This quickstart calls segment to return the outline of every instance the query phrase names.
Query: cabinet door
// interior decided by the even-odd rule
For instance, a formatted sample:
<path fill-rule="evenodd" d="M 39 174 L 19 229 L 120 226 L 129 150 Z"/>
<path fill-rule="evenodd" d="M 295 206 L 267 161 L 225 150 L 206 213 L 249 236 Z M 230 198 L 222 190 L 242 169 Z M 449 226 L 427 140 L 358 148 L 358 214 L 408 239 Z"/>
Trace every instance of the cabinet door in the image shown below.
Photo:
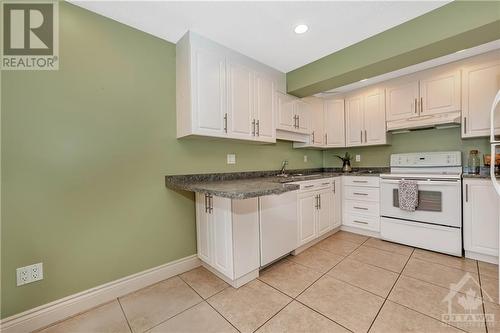
<path fill-rule="evenodd" d="M 375 89 L 375 90 L 367 92 L 364 97 L 364 144 L 369 145 L 385 144 L 387 141 L 385 114 L 385 101 L 384 90 L 380 89 Z"/>
<path fill-rule="evenodd" d="M 358 146 L 362 145 L 363 139 L 363 98 L 361 94 L 356 96 L 348 97 L 345 101 L 346 132 L 346 146 Z"/>
<path fill-rule="evenodd" d="M 312 122 L 311 142 L 313 146 L 323 146 L 325 141 L 324 120 L 324 110 L 322 101 L 318 101 L 311 105 L 311 111 L 310 115 L 311 115 Z"/>
<path fill-rule="evenodd" d="M 333 199 L 332 200 L 332 206 L 333 228 L 339 227 L 342 223 L 342 197 L 341 193 L 342 187 L 342 179 L 343 178 L 339 177 L 333 179 L 332 186 Z"/>
<path fill-rule="evenodd" d="M 252 70 L 241 64 L 230 62 L 228 62 L 228 122 L 229 126 L 228 131 L 229 137 L 243 139 L 249 139 L 254 137 L 254 129 L 255 131 L 253 112 L 254 104 L 254 74 Z"/>
<path fill-rule="evenodd" d="M 210 221 L 210 215 L 207 211 L 208 200 L 205 198 L 205 194 L 201 193 L 196 193 L 196 214 L 197 248 L 198 256 L 200 259 L 208 264 L 211 264 L 211 250 L 210 246 L 211 242 Z"/>
<path fill-rule="evenodd" d="M 213 267 L 228 277 L 234 279 L 233 261 L 232 227 L 231 204 L 231 199 L 214 196 L 212 196 L 212 205 L 213 209 L 211 213 L 212 246 L 213 250 L 213 258 L 212 263 Z"/>
<path fill-rule="evenodd" d="M 465 180 L 463 185 L 464 187 L 464 205 L 463 210 L 464 214 L 463 219 L 464 246 L 465 250 L 493 256 L 498 256 L 498 242 L 499 232 L 498 227 L 500 216 L 500 201 L 490 181 L 488 180 Z"/>
<path fill-rule="evenodd" d="M 324 105 L 324 115 L 325 137 L 325 146 L 330 147 L 345 147 L 345 128 L 344 105 L 344 100 L 340 99 L 341 100 L 325 100 Z"/>
<path fill-rule="evenodd" d="M 256 93 L 256 105 L 254 118 L 257 120 L 256 129 L 256 139 L 260 141 L 275 142 L 276 133 L 274 119 L 275 121 L 275 85 L 272 79 L 260 73 L 256 73 L 255 79 Z"/>
<path fill-rule="evenodd" d="M 433 75 L 425 79 L 420 80 L 420 115 L 429 115 L 455 111 L 460 111 L 461 107 L 461 99 L 460 70 Z"/>
<path fill-rule="evenodd" d="M 224 123 L 224 118 L 226 111 L 226 79 L 225 74 L 226 70 L 225 65 L 226 61 L 224 56 L 208 50 L 193 48 L 193 75 L 192 88 L 193 94 L 192 98 L 193 118 L 193 125 L 198 133 L 219 136 L 225 134 Z"/>
<path fill-rule="evenodd" d="M 309 192 L 300 194 L 298 199 L 299 203 L 298 205 L 299 231 L 299 246 L 303 245 L 311 241 L 316 238 L 316 225 L 315 221 L 316 215 L 316 192 Z"/>
<path fill-rule="evenodd" d="M 312 133 L 311 124 L 310 114 L 311 112 L 311 108 L 309 104 L 298 99 L 295 103 L 295 112 L 298 119 L 297 120 L 298 125 L 297 132 L 303 133 L 310 134 Z"/>
<path fill-rule="evenodd" d="M 462 137 L 469 137 L 490 136 L 490 109 L 495 96 L 500 88 L 500 61 L 496 61 L 468 67 L 463 69 L 462 100 Z M 499 135 L 500 133 L 500 117 L 497 117 L 495 127 Z"/>
<path fill-rule="evenodd" d="M 396 81 L 390 84 L 386 89 L 386 111 L 387 121 L 406 119 L 414 116 L 418 116 L 418 109 L 419 87 L 418 80 L 414 80 L 410 81 Z"/>
<path fill-rule="evenodd" d="M 296 131 L 295 124 L 295 104 L 296 98 L 282 93 L 276 93 L 277 97 L 277 108 L 278 106 L 277 115 L 277 129 L 289 131 Z"/>
<path fill-rule="evenodd" d="M 333 197 L 333 191 L 329 188 L 324 190 L 323 190 L 318 193 L 319 197 L 319 207 L 317 211 L 318 236 L 319 236 L 333 229 L 333 217 L 332 213 Z"/>

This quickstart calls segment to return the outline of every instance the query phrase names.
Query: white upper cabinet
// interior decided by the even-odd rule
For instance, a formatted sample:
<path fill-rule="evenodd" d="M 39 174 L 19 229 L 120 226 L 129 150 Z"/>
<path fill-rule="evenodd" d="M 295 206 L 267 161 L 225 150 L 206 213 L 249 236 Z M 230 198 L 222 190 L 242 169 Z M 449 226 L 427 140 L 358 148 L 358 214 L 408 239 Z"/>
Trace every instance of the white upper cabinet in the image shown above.
<path fill-rule="evenodd" d="M 325 147 L 345 147 L 345 124 L 344 103 L 344 99 L 328 99 L 324 101 L 324 116 L 325 138 Z"/>
<path fill-rule="evenodd" d="M 461 82 L 461 75 L 460 70 L 455 70 L 448 72 L 431 74 L 431 75 L 420 80 L 420 115 L 429 115 L 457 111 L 461 110 L 460 86 Z"/>
<path fill-rule="evenodd" d="M 285 91 L 285 74 L 271 68 L 189 31 L 176 45 L 177 138 L 194 135 L 266 142 L 276 142 L 276 90 Z"/>
<path fill-rule="evenodd" d="M 406 119 L 418 115 L 419 84 L 417 80 L 412 79 L 408 80 L 401 80 L 393 82 L 386 87 L 386 109 L 387 121 Z"/>
<path fill-rule="evenodd" d="M 364 144 L 369 145 L 373 145 L 386 144 L 387 142 L 385 111 L 385 99 L 384 90 L 376 88 L 371 90 L 364 95 Z"/>
<path fill-rule="evenodd" d="M 276 89 L 274 81 L 270 77 L 260 73 L 256 73 L 255 80 L 256 103 L 254 117 L 256 120 L 256 134 L 262 141 L 267 140 L 270 142 L 274 142 L 276 138 L 275 112 L 276 104 Z"/>
<path fill-rule="evenodd" d="M 495 96 L 500 88 L 500 55 L 496 60 L 479 63 L 473 63 L 463 68 L 462 95 L 462 137 L 477 137 L 490 135 L 490 109 Z M 495 127 L 500 134 L 500 117 L 497 117 Z"/>
<path fill-rule="evenodd" d="M 387 139 L 385 117 L 385 99 L 384 90 L 379 88 L 374 88 L 362 91 L 350 96 L 345 99 L 346 135 L 346 146 L 352 146 L 379 145 L 387 143 Z"/>
<path fill-rule="evenodd" d="M 255 124 L 253 118 L 254 101 L 253 97 L 254 93 L 253 88 L 253 70 L 239 63 L 229 61 L 227 65 L 228 101 L 227 113 L 228 119 L 228 133 L 232 138 L 251 139 L 255 136 Z"/>
<path fill-rule="evenodd" d="M 311 126 L 311 107 L 308 103 L 301 100 L 297 100 L 295 104 L 295 112 L 297 124 L 297 132 L 305 134 L 311 134 L 312 131 Z"/>
<path fill-rule="evenodd" d="M 362 95 L 356 95 L 345 98 L 345 103 L 346 130 L 346 146 L 361 146 L 363 142 L 363 97 Z"/>
<path fill-rule="evenodd" d="M 199 48 L 193 48 L 193 65 L 194 69 L 192 79 L 192 85 L 193 89 L 192 94 L 193 121 L 196 125 L 200 133 L 207 135 L 223 135 L 225 132 L 224 126 L 225 126 L 224 118 L 226 114 L 226 96 L 225 57 L 213 51 Z M 181 102 L 185 103 L 187 98 L 187 91 L 182 91 Z M 185 78 L 180 78 L 184 81 Z"/>
<path fill-rule="evenodd" d="M 297 125 L 295 109 L 296 101 L 298 99 L 293 96 L 277 92 L 277 129 L 293 132 L 297 130 Z"/>

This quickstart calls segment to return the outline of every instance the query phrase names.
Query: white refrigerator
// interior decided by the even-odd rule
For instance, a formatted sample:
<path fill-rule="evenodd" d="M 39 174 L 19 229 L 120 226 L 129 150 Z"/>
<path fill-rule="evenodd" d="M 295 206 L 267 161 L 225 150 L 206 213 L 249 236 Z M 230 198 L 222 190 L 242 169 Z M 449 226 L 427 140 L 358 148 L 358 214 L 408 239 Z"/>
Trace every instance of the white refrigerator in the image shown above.
<path fill-rule="evenodd" d="M 496 95 L 493 102 L 491 110 L 490 127 L 490 139 L 491 151 L 490 174 L 491 180 L 494 188 L 500 197 L 500 183 L 497 179 L 495 173 L 495 168 L 496 154 L 500 147 L 500 138 L 496 132 L 495 134 L 495 118 L 500 116 L 500 89 Z M 500 275 L 499 277 L 499 295 L 500 293 Z M 497 222 L 500 224 L 500 221 Z M 500 252 L 499 257 L 500 259 Z"/>

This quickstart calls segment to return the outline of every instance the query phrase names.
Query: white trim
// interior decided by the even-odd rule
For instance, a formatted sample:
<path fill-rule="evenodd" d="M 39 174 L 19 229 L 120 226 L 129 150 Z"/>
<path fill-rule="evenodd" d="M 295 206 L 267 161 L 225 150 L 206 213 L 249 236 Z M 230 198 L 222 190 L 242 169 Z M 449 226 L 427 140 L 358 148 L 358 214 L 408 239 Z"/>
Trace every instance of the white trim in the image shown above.
<path fill-rule="evenodd" d="M 366 230 L 359 228 L 349 226 L 345 225 L 341 225 L 341 226 L 340 230 L 349 232 L 366 236 L 381 239 L 380 232 Z"/>
<path fill-rule="evenodd" d="M 467 251 L 466 249 L 465 253 L 465 257 L 468 258 L 498 265 L 498 257 L 490 255 L 472 251 Z"/>
<path fill-rule="evenodd" d="M 127 294 L 200 266 L 201 262 L 195 254 L 122 278 L 46 304 L 9 317 L 2 320 L 0 331 L 4 333 L 11 333 L 30 332 L 47 326 L 51 324 L 82 312 Z"/>

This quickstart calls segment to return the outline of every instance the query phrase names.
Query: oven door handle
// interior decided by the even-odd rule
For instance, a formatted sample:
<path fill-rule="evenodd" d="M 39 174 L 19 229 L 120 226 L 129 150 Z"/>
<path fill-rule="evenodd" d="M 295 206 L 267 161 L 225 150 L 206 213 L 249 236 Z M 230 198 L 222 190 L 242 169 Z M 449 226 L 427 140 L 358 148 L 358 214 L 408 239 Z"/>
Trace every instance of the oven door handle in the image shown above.
<path fill-rule="evenodd" d="M 437 180 L 427 179 L 426 180 L 422 179 L 406 178 L 403 180 L 413 180 L 417 181 L 417 185 L 438 185 L 442 184 L 443 185 L 447 185 L 454 184 L 459 185 L 460 181 L 460 179 L 453 179 L 447 180 L 441 179 Z M 403 179 L 394 180 L 386 179 L 382 179 L 380 184 L 399 184 L 400 180 L 402 180 Z"/>

